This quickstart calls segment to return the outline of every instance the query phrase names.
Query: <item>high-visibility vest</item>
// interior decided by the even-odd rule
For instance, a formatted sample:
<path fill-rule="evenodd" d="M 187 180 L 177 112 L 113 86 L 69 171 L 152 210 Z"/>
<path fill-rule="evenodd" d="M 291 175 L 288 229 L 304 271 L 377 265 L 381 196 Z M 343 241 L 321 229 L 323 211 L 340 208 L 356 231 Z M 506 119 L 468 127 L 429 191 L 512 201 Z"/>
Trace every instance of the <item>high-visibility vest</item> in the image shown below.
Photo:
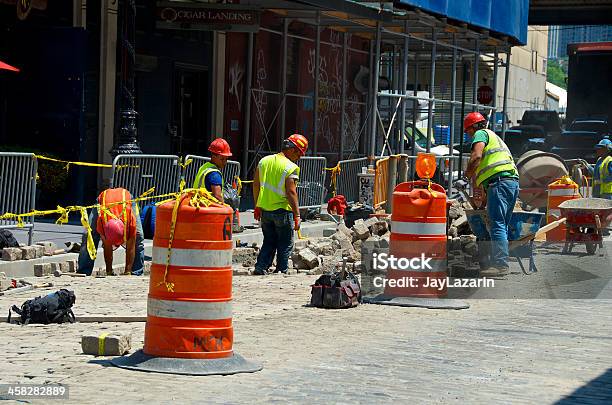
<path fill-rule="evenodd" d="M 600 189 L 600 193 L 602 196 L 612 194 L 612 175 L 610 175 L 609 170 L 610 165 L 612 162 L 612 156 L 607 156 L 603 161 L 600 167 L 599 172 Z"/>
<path fill-rule="evenodd" d="M 485 129 L 488 135 L 489 140 L 483 151 L 482 157 L 476 171 L 476 183 L 478 187 L 486 180 L 498 173 L 506 171 L 514 171 L 518 176 L 518 171 L 508 148 L 501 138 L 491 130 Z"/>
<path fill-rule="evenodd" d="M 592 195 L 594 198 L 598 198 L 602 195 L 601 194 L 600 186 L 601 188 L 600 170 L 604 160 L 605 160 L 605 157 L 599 157 L 596 162 L 593 168 L 593 184 Z"/>
<path fill-rule="evenodd" d="M 280 209 L 291 211 L 291 207 L 286 197 L 285 182 L 287 177 L 294 174 L 299 176 L 299 167 L 285 156 L 281 154 L 275 154 L 264 157 L 260 160 L 258 167 L 260 186 L 260 190 L 256 206 L 266 211 L 272 211 Z"/>
<path fill-rule="evenodd" d="M 100 206 L 98 210 L 99 214 L 96 226 L 98 233 L 103 234 L 103 226 L 111 219 L 118 219 L 122 221 L 124 225 L 124 243 L 128 241 L 128 236 L 135 234 L 135 218 L 132 209 L 132 203 L 126 203 L 132 199 L 130 194 L 126 189 L 120 188 L 114 188 L 103 191 L 98 197 L 98 202 Z"/>
<path fill-rule="evenodd" d="M 217 172 L 221 175 L 221 172 L 216 165 L 210 162 L 207 162 L 199 168 L 194 181 L 193 188 L 205 188 L 205 179 L 207 175 L 213 172 Z M 222 190 L 224 187 L 224 181 L 222 176 Z M 207 191 L 212 191 L 211 189 Z"/>

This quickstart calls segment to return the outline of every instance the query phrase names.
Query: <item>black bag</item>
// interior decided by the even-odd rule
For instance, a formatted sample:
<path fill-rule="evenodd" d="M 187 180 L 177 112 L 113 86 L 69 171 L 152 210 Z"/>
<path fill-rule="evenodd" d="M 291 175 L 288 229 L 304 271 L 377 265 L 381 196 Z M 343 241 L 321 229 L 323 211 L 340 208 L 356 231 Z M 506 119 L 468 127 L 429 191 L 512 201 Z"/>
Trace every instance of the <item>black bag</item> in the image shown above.
<path fill-rule="evenodd" d="M 347 271 L 345 272 L 340 271 L 332 274 L 325 274 L 319 277 L 313 286 L 311 286 L 311 305 L 315 307 L 326 308 L 349 308 L 357 306 L 361 301 L 361 293 L 360 284 L 356 276 L 352 273 Z"/>
<path fill-rule="evenodd" d="M 11 318 L 11 310 L 15 312 L 21 316 L 21 324 L 26 325 L 30 323 L 47 324 L 54 323 L 75 322 L 75 317 L 71 309 L 76 299 L 74 292 L 66 289 L 62 289 L 43 297 L 37 297 L 31 300 L 25 301 L 19 309 L 15 304 L 9 311 L 8 321 L 10 324 Z"/>
<path fill-rule="evenodd" d="M 10 231 L 4 229 L 0 229 L 0 250 L 4 248 L 13 247 L 19 247 L 19 244 Z"/>

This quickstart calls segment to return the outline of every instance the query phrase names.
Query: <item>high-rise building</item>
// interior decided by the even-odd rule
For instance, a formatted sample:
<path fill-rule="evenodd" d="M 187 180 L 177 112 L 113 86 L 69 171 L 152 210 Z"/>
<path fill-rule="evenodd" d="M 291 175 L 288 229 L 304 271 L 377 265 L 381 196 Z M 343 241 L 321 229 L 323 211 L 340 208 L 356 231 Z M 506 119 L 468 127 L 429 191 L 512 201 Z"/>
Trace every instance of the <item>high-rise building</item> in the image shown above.
<path fill-rule="evenodd" d="M 606 25 L 568 26 L 553 26 L 549 27 L 548 50 L 548 59 L 555 59 L 563 58 L 567 56 L 567 45 L 571 43 L 612 41 L 612 25 Z"/>

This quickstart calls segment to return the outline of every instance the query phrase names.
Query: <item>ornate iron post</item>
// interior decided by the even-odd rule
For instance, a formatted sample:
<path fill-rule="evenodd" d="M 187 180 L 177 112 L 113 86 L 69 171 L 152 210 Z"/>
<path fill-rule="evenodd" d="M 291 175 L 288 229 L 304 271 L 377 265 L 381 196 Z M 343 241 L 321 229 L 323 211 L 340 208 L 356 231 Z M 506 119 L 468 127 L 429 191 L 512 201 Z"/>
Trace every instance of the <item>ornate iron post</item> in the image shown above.
<path fill-rule="evenodd" d="M 135 154 L 142 153 L 137 138 L 137 125 L 136 127 L 137 113 L 135 110 L 134 96 L 135 90 L 135 34 L 136 12 L 136 0 L 124 0 L 122 17 L 121 32 L 121 71 L 119 87 L 121 100 L 120 106 L 120 122 L 118 132 L 115 137 L 115 145 L 110 154 L 114 156 L 120 154 Z"/>

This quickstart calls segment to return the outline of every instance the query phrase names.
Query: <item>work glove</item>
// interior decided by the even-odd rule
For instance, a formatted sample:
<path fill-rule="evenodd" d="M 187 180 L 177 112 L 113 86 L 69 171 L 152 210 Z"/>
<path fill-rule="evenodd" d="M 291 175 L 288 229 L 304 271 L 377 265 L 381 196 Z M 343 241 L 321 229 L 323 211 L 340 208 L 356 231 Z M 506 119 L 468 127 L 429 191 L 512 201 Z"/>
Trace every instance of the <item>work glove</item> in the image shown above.
<path fill-rule="evenodd" d="M 294 230 L 299 232 L 301 223 L 301 218 L 298 216 L 296 217 L 294 217 Z"/>
<path fill-rule="evenodd" d="M 261 208 L 259 207 L 255 207 L 254 212 L 254 217 L 256 221 L 260 221 L 261 219 Z"/>

